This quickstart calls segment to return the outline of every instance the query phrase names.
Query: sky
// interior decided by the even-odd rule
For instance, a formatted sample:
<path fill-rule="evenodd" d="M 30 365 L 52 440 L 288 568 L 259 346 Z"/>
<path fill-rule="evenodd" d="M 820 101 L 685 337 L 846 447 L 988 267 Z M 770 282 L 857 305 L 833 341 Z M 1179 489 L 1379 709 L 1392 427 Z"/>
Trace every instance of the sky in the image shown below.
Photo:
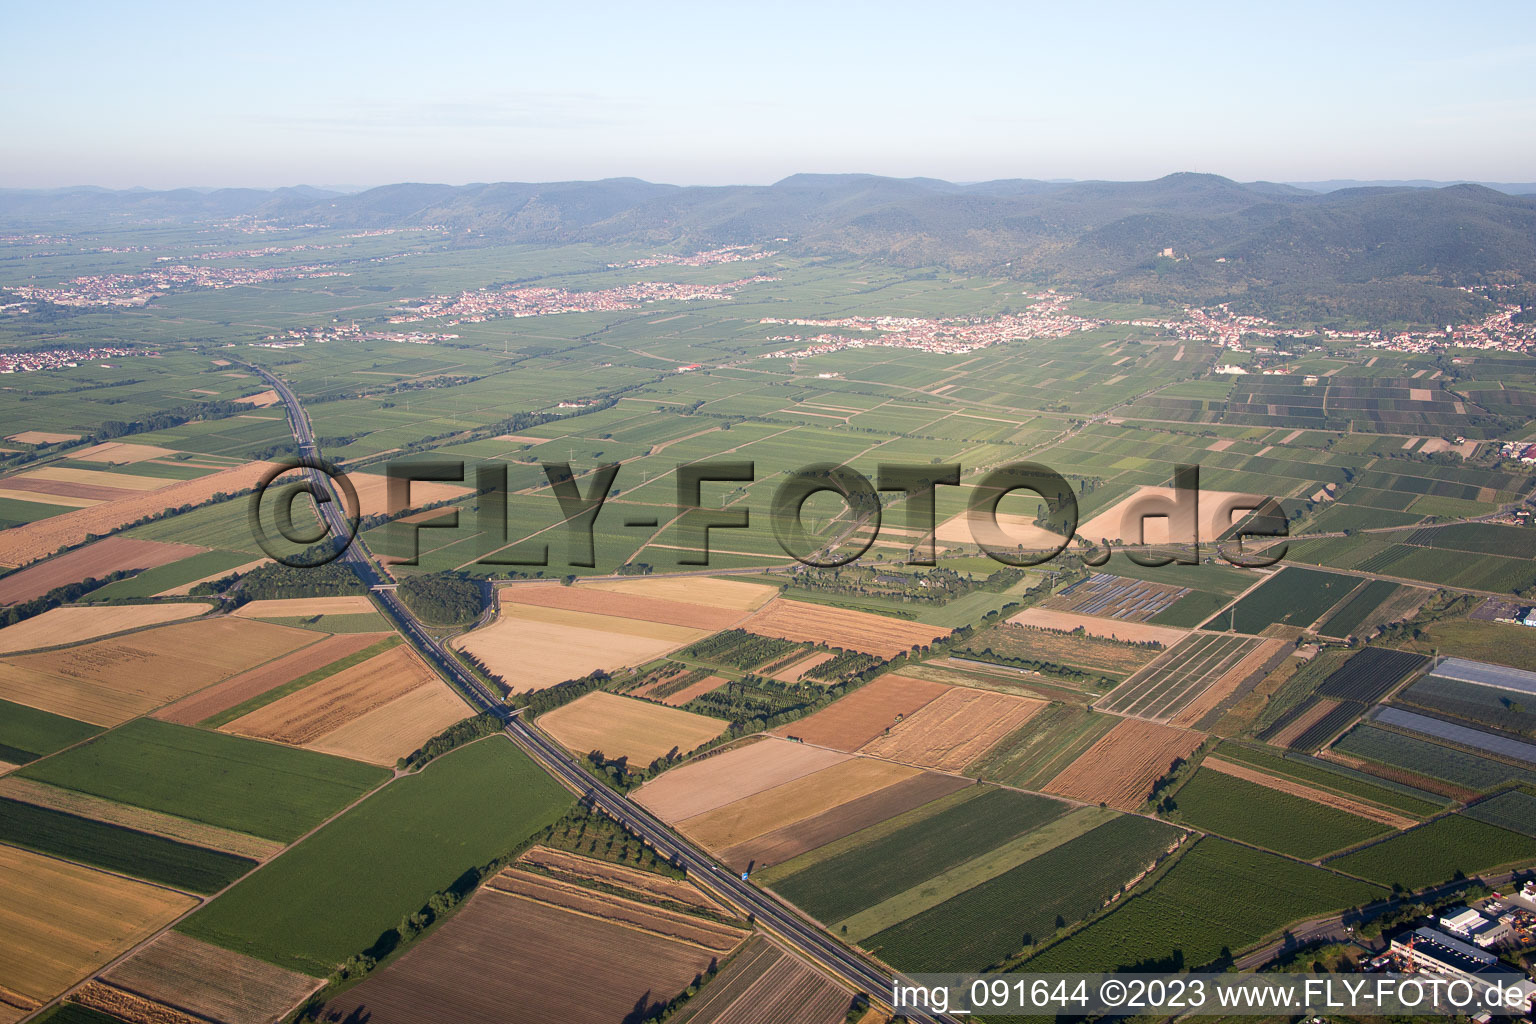
<path fill-rule="evenodd" d="M 1139 180 L 1185 170 L 1283 182 L 1340 178 L 1536 181 L 1536 8 L 1528 3 L 1067 4 L 766 3 L 402 4 L 19 3 L 6 3 L 7 57 L 0 65 L 0 187 L 374 185 L 396 182 L 546 181 L 631 176 L 678 184 L 768 183 L 797 172 L 862 172 L 971 181 L 999 178 Z"/>

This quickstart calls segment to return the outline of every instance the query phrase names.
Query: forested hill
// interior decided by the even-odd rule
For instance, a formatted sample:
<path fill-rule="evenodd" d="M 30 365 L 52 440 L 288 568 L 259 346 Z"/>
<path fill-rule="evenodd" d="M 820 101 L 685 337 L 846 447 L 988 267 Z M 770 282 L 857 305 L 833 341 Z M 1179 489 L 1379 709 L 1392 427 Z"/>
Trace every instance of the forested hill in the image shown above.
<path fill-rule="evenodd" d="M 539 243 L 596 242 L 682 248 L 788 240 L 776 246 L 790 253 L 880 258 L 904 266 L 1000 273 L 1063 286 L 1100 298 L 1209 302 L 1226 300 L 1287 315 L 1428 321 L 1464 319 L 1487 305 L 1456 285 L 1519 284 L 1517 302 L 1536 279 L 1536 196 L 1515 196 L 1476 185 L 1354 188 L 1322 193 L 1271 183 L 1239 183 L 1213 175 L 1182 173 L 1147 182 L 1046 182 L 1010 179 L 962 186 L 932 179 L 896 179 L 865 175 L 796 175 L 770 186 L 678 187 L 627 179 L 542 184 L 392 185 L 346 195 L 312 189 L 127 192 L 81 189 L 46 192 L 0 191 L 0 224 L 8 228 L 79 228 L 92 222 L 157 221 L 252 215 L 288 223 L 364 228 L 442 225 L 465 239 Z"/>

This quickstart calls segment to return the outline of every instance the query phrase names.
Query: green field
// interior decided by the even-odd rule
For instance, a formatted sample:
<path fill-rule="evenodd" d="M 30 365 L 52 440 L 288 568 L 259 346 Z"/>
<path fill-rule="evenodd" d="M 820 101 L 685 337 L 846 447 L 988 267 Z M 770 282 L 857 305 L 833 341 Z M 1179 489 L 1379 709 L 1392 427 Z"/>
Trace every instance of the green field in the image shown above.
<path fill-rule="evenodd" d="M 266 865 L 179 926 L 186 934 L 317 977 L 324 977 L 349 956 L 371 948 L 383 933 L 423 905 L 434 892 L 448 888 L 466 871 L 500 857 L 561 817 L 573 802 L 568 793 L 504 738 L 492 737 L 446 755 L 416 775 L 402 778 Z"/>
<path fill-rule="evenodd" d="M 1514 790 L 1502 793 L 1468 807 L 1461 813 L 1470 818 L 1536 838 L 1536 796 L 1522 790 Z"/>
<path fill-rule="evenodd" d="M 1204 767 L 1175 793 L 1178 819 L 1198 829 L 1306 860 L 1353 845 L 1388 831 L 1387 826 Z"/>
<path fill-rule="evenodd" d="M 1319 626 L 1319 633 L 1332 637 L 1347 637 L 1356 631 L 1380 606 L 1398 592 L 1399 584 L 1384 580 L 1371 580 L 1362 587 Z"/>
<path fill-rule="evenodd" d="M 854 835 L 849 850 L 777 879 L 772 888 L 790 902 L 825 922 L 837 922 L 1002 844 L 1066 812 L 1066 803 L 994 787 L 976 798 L 944 808 L 904 828 L 860 845 Z"/>
<path fill-rule="evenodd" d="M 1288 566 L 1216 618 L 1208 628 L 1225 629 L 1243 633 L 1256 634 L 1276 624 L 1305 628 L 1361 584 L 1360 578 Z"/>
<path fill-rule="evenodd" d="M 1060 925 L 1073 923 L 1093 913 L 1129 880 L 1152 863 L 1177 838 L 1178 830 L 1138 816 L 1124 814 L 866 940 L 863 945 L 883 960 L 905 971 L 975 971 L 998 963 L 1022 949 L 1053 934 Z"/>
<path fill-rule="evenodd" d="M 1459 873 L 1470 875 L 1505 864 L 1536 860 L 1536 839 L 1460 814 L 1452 814 L 1329 862 L 1329 867 L 1385 884 L 1398 884 L 1414 890 L 1451 879 Z"/>
<path fill-rule="evenodd" d="M 274 840 L 292 841 L 390 776 L 384 769 L 322 754 L 140 718 L 88 743 L 20 770 L 18 774 L 69 789 Z"/>
<path fill-rule="evenodd" d="M 969 770 L 980 777 L 1003 784 L 1028 789 L 1040 788 L 1119 722 L 1120 718 L 1081 707 L 1053 704 L 1044 709 L 971 765 Z"/>
<path fill-rule="evenodd" d="M 216 729 L 321 680 L 390 650 L 403 641 L 398 635 L 391 635 L 359 651 L 339 659 L 247 700 L 198 723 L 201 728 Z"/>
<path fill-rule="evenodd" d="M 1077 972 L 1186 969 L 1209 964 L 1228 953 L 1235 954 L 1288 924 L 1327 912 L 1359 905 L 1387 895 L 1386 889 L 1212 837 L 1199 840 L 1150 890 L 1129 900 L 1105 917 L 1025 962 L 1030 972 Z"/>
<path fill-rule="evenodd" d="M 92 593 L 90 599 L 125 598 L 147 598 L 250 562 L 252 558 L 247 552 L 209 551 L 158 567 L 142 571 L 126 579 L 120 580 Z"/>
<path fill-rule="evenodd" d="M 1252 766 L 1268 773 L 1293 779 L 1318 788 L 1329 790 L 1395 810 L 1411 816 L 1427 817 L 1444 809 L 1447 799 L 1383 780 L 1372 780 L 1346 767 L 1300 754 L 1277 755 L 1269 749 L 1226 741 L 1216 751 L 1220 757 Z"/>
<path fill-rule="evenodd" d="M 1372 724 L 1361 723 L 1333 744 L 1341 752 L 1395 766 L 1472 789 L 1485 791 L 1494 789 L 1511 780 L 1536 784 L 1536 772 L 1425 739 L 1388 730 Z"/>
<path fill-rule="evenodd" d="M 0 700 L 0 760 L 14 764 L 24 764 L 89 738 L 101 732 L 101 728 L 26 706 Z"/>
<path fill-rule="evenodd" d="M 220 890 L 256 866 L 252 860 L 9 799 L 0 799 L 0 841 L 196 893 L 210 893 Z"/>

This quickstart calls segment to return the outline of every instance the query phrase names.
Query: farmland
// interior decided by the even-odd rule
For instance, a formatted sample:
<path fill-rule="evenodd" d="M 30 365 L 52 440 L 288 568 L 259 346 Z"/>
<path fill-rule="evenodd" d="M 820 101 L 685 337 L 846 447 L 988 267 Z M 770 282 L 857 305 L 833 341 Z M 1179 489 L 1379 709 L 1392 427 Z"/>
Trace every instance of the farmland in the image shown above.
<path fill-rule="evenodd" d="M 501 603 L 560 609 L 713 631 L 729 628 L 745 617 L 746 612 L 729 607 L 720 607 L 667 599 L 630 592 L 615 591 L 589 585 L 564 586 L 552 583 L 501 587 L 497 596 Z"/>
<path fill-rule="evenodd" d="M 1388 831 L 1387 826 L 1350 813 L 1211 767 L 1203 767 L 1175 793 L 1178 819 L 1199 829 L 1308 861 L 1334 850 L 1352 846 Z"/>
<path fill-rule="evenodd" d="M 192 892 L 211 893 L 226 886 L 256 865 L 250 860 L 134 830 L 12 800 L 0 799 L 0 841 L 104 868 Z"/>
<path fill-rule="evenodd" d="M 979 970 L 1002 962 L 1025 947 L 1055 933 L 1058 921 L 1073 923 L 1090 915 L 1152 865 L 1182 835 L 1177 829 L 1135 816 L 1119 816 L 1008 871 L 867 939 L 864 944 L 884 960 L 903 970 Z"/>
<path fill-rule="evenodd" d="M 267 864 L 177 927 L 184 934 L 302 973 L 324 978 L 334 965 L 371 946 L 383 932 L 424 904 L 431 894 L 452 884 L 465 870 L 492 860 L 561 815 L 572 798 L 506 741 L 492 737 L 433 761 L 421 774 L 400 779 Z M 497 788 L 482 785 L 488 773 L 502 782 Z M 368 871 L 356 870 L 361 863 L 374 866 Z"/>
<path fill-rule="evenodd" d="M 1171 769 L 1173 762 L 1186 757 L 1201 745 L 1203 738 L 1201 734 L 1135 719 L 1124 719 L 1043 787 L 1047 792 L 1092 803 L 1104 802 L 1120 810 L 1135 810 L 1148 798 L 1154 785 Z"/>
<path fill-rule="evenodd" d="M 1151 644 L 1167 647 L 1177 643 L 1187 634 L 1184 630 L 1163 626 L 1156 626 L 1137 620 L 1104 619 L 1079 612 L 1057 610 L 1042 606 L 1017 613 L 1008 620 L 1012 624 L 1067 633 L 1072 633 L 1080 630 L 1089 635 L 1128 643 Z"/>
<path fill-rule="evenodd" d="M 0 844 L 0 872 L 7 880 L 7 897 L 0 905 L 0 985 L 38 1006 L 152 934 L 197 903 L 189 896 Z"/>
<path fill-rule="evenodd" d="M 1034 672 L 1069 685 L 1084 686 L 1108 685 L 1129 676 L 1156 657 L 1157 650 L 1079 634 L 1073 635 L 1000 623 L 982 630 L 955 647 L 956 655 Z"/>
<path fill-rule="evenodd" d="M 109 537 L 0 578 L 0 604 L 13 604 L 39 597 L 57 587 L 91 578 L 102 579 L 118 571 L 153 568 L 198 554 L 204 549 L 192 545 Z"/>
<path fill-rule="evenodd" d="M 1096 702 L 1096 706 L 1105 710 L 1168 722 L 1190 724 L 1233 692 L 1242 681 L 1264 664 L 1281 647 L 1278 642 L 1264 643 L 1250 638 L 1221 635 L 1195 634 L 1171 649 L 1165 656 Z"/>
<path fill-rule="evenodd" d="M 1040 789 L 1120 722 L 1121 718 L 1084 708 L 1056 704 L 1049 706 L 973 764 L 970 769 L 984 779 L 1028 789 Z"/>
<path fill-rule="evenodd" d="M 1428 739 L 1386 730 L 1372 724 L 1362 723 L 1340 738 L 1332 747 L 1335 751 L 1438 779 L 1475 791 L 1489 791 L 1511 780 L 1536 783 L 1535 771 L 1443 745 Z"/>
<path fill-rule="evenodd" d="M 213 608 L 207 603 L 185 602 L 176 604 L 124 605 L 93 607 L 59 607 L 0 630 L 0 654 L 9 654 L 24 650 L 62 646 L 113 634 L 198 616 Z"/>
<path fill-rule="evenodd" d="M 752 938 L 726 967 L 713 977 L 702 992 L 689 1001 L 679 1018 L 680 1024 L 750 1024 L 766 1020 L 792 1020 L 806 1024 L 838 1024 L 845 1020 L 851 1001 L 850 993 L 772 940 L 760 936 Z"/>
<path fill-rule="evenodd" d="M 1470 876 L 1502 865 L 1536 860 L 1536 839 L 1460 814 L 1452 814 L 1328 862 L 1329 867 L 1384 884 L 1396 883 L 1414 890 L 1439 882 L 1449 880 L 1459 872 Z"/>
<path fill-rule="evenodd" d="M 1536 712 L 1527 709 L 1516 693 L 1498 688 L 1460 681 L 1433 673 L 1414 682 L 1396 695 L 1393 704 L 1409 707 L 1478 727 L 1492 729 L 1513 735 L 1536 736 Z"/>
<path fill-rule="evenodd" d="M 800 602 L 779 600 L 771 603 L 745 621 L 742 627 L 752 632 L 797 642 L 818 643 L 890 658 L 914 646 L 925 645 L 950 632 L 943 628 L 888 618 L 854 610 Z"/>
<path fill-rule="evenodd" d="M 163 1006 L 176 1007 L 218 1024 L 273 1024 L 320 986 L 316 980 L 170 931 L 163 934 L 142 950 L 105 973 L 102 978 L 112 986 Z"/>
<path fill-rule="evenodd" d="M 1405 588 L 1391 581 L 1381 580 L 1371 580 L 1358 590 L 1319 626 L 1318 633 L 1333 637 L 1347 637 L 1359 631 L 1361 627 L 1380 618 L 1375 613 L 1397 597 Z"/>
<path fill-rule="evenodd" d="M 1296 781 L 1311 789 L 1336 793 L 1357 801 L 1386 809 L 1399 814 L 1421 819 L 1444 809 L 1444 798 L 1381 780 L 1332 762 L 1297 754 L 1280 755 L 1251 745 L 1228 742 L 1221 745 L 1216 752 L 1218 761 L 1247 766 L 1268 776 Z"/>
<path fill-rule="evenodd" d="M 701 638 L 708 630 L 560 609 L 504 603 L 492 625 L 471 631 L 454 641 L 455 645 L 505 680 L 513 692 L 539 690 L 601 669 L 610 671 L 626 666 L 637 666 Z"/>
<path fill-rule="evenodd" d="M 1325 612 L 1349 595 L 1360 583 L 1358 578 L 1313 570 L 1291 567 L 1281 570 L 1214 619 L 1206 628 L 1227 629 L 1244 634 L 1258 634 L 1276 625 L 1306 629 Z"/>
<path fill-rule="evenodd" d="M 635 800 L 665 821 L 675 822 L 797 779 L 847 759 L 847 754 L 775 738 L 763 738 L 716 751 L 687 763 L 645 783 L 634 795 Z"/>
<path fill-rule="evenodd" d="M 1536 797 L 1523 790 L 1510 790 L 1472 805 L 1462 812 L 1466 817 L 1536 838 Z"/>
<path fill-rule="evenodd" d="M 955 686 L 942 694 L 860 749 L 865 753 L 909 764 L 957 773 L 1045 707 L 1044 701 Z"/>
<path fill-rule="evenodd" d="M 1365 903 L 1386 895 L 1384 888 L 1214 838 L 1198 840 L 1151 889 L 1124 902 L 1111 913 L 1026 961 L 1030 972 L 1092 972 L 1134 967 L 1144 970 L 1172 970 L 1199 967 L 1216 961 L 1226 949 L 1235 954 L 1286 925 L 1324 912 Z M 1244 893 L 1247 899 L 1229 899 L 1231 893 Z"/>
<path fill-rule="evenodd" d="M 775 732 L 796 738 L 804 742 L 849 751 L 860 749 L 947 692 L 948 688 L 942 685 L 894 673 L 880 676 L 827 707 Z"/>
<path fill-rule="evenodd" d="M 1059 592 L 1044 603 L 1043 607 L 1130 622 L 1145 622 L 1167 609 L 1190 592 L 1187 588 L 1144 580 L 1134 580 L 1103 573 L 1096 573 L 1086 579 Z"/>
<path fill-rule="evenodd" d="M 20 776 L 127 804 L 272 839 L 291 841 L 386 778 L 380 769 L 305 751 L 143 719 L 17 772 Z"/>
<path fill-rule="evenodd" d="M 675 749 L 684 754 L 720 735 L 729 725 L 725 721 L 601 691 L 595 691 L 537 718 L 538 725 L 569 750 L 581 754 L 591 751 L 600 751 L 609 758 L 626 758 L 638 766 L 647 765 Z"/>
<path fill-rule="evenodd" d="M 13 764 L 24 764 L 89 738 L 101 731 L 97 727 L 47 712 L 0 700 L 0 760 Z"/>
<path fill-rule="evenodd" d="M 281 618 L 329 615 L 365 614 L 375 612 L 375 607 L 366 595 L 350 595 L 344 596 L 256 600 L 247 602 L 234 611 L 234 615 L 245 618 Z"/>

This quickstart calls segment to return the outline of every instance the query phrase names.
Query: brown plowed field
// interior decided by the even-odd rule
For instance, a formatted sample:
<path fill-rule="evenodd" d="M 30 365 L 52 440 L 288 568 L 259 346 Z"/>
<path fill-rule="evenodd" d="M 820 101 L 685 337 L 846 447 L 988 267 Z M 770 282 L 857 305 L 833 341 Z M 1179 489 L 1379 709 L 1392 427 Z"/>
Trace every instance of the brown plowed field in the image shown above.
<path fill-rule="evenodd" d="M 725 677 L 710 675 L 661 699 L 662 703 L 672 707 L 682 707 L 695 698 L 723 686 L 729 681 Z"/>
<path fill-rule="evenodd" d="M 364 649 L 388 635 L 380 632 L 329 636 L 259 667 L 243 672 L 215 685 L 199 691 L 155 713 L 154 718 L 185 725 L 194 725 L 286 683 Z"/>
<path fill-rule="evenodd" d="M 111 464 L 132 464 L 165 457 L 177 454 L 174 450 L 157 446 L 120 442 L 105 442 L 71 453 L 70 458 L 77 461 L 93 462 Z"/>
<path fill-rule="evenodd" d="M 586 881 L 595 881 L 626 890 L 642 901 L 649 897 L 665 899 L 717 914 L 735 916 L 730 909 L 687 881 L 569 852 L 535 845 L 518 858 L 518 863 L 531 865 Z"/>
<path fill-rule="evenodd" d="M 28 495 L 35 501 L 90 508 L 85 502 L 97 503 L 115 501 L 133 497 L 137 489 L 116 487 L 99 484 L 89 484 L 12 476 L 4 481 L 8 496 L 20 493 Z"/>
<path fill-rule="evenodd" d="M 684 755 L 723 733 L 729 725 L 727 721 L 602 691 L 594 691 L 538 717 L 537 724 L 564 747 L 578 754 L 599 750 L 609 757 L 626 757 L 637 766 L 644 766 L 676 749 Z"/>
<path fill-rule="evenodd" d="M 1188 630 L 1153 625 L 1146 623 L 1106 619 L 1080 613 L 1036 607 L 1027 609 L 1011 617 L 1008 621 L 1014 624 L 1061 631 L 1069 633 L 1080 628 L 1089 635 L 1139 643 L 1150 641 L 1171 647 L 1187 635 Z"/>
<path fill-rule="evenodd" d="M 101 540 L 0 579 L 0 604 L 13 604 L 42 596 L 52 589 L 92 577 L 100 579 L 116 571 L 155 568 L 202 552 L 208 549 L 191 545 L 132 539 L 118 536 Z M 0 537 L 13 532 L 20 527 L 2 532 Z"/>
<path fill-rule="evenodd" d="M 1282 729 L 1267 740 L 1271 745 L 1288 747 L 1305 732 L 1324 718 L 1339 705 L 1340 701 L 1324 697 L 1316 697 L 1310 706 Z"/>
<path fill-rule="evenodd" d="M 0 846 L 0 878 L 5 878 L 5 898 L 0 901 L 0 985 L 30 999 L 46 1001 L 160 929 L 198 902 L 190 896 L 6 846 Z"/>
<path fill-rule="evenodd" d="M 44 445 L 79 440 L 82 435 L 78 434 L 32 430 L 28 430 L 6 436 L 5 440 L 32 445 Z"/>
<path fill-rule="evenodd" d="M 673 822 L 693 816 L 820 770 L 847 759 L 850 755 L 769 737 L 700 758 L 664 773 L 635 790 L 633 799 L 667 822 Z"/>
<path fill-rule="evenodd" d="M 500 601 L 523 605 L 565 609 L 637 620 L 718 631 L 729 628 L 746 614 L 738 610 L 610 591 L 582 585 L 535 585 L 517 585 L 501 588 L 498 595 Z"/>
<path fill-rule="evenodd" d="M 747 870 L 749 866 L 764 867 L 785 862 L 801 854 L 820 847 L 972 784 L 972 780 L 945 774 L 923 772 L 757 837 L 718 851 L 717 856 L 735 871 Z"/>
<path fill-rule="evenodd" d="M 286 844 L 117 802 L 19 777 L 0 778 L 0 796 L 196 845 L 263 860 L 281 851 Z"/>
<path fill-rule="evenodd" d="M 312 742 L 364 714 L 438 679 L 408 646 L 401 645 L 319 681 L 230 722 L 222 731 L 301 746 Z"/>
<path fill-rule="evenodd" d="M 766 1022 L 793 1022 L 797 1024 L 842 1024 L 850 1007 L 852 994 L 796 956 L 762 935 L 757 937 L 686 1006 L 678 1024 L 762 1024 Z"/>
<path fill-rule="evenodd" d="M 698 946 L 715 954 L 723 954 L 735 948 L 749 934 L 747 929 L 701 918 L 662 907 L 601 892 L 579 885 L 509 867 L 487 882 L 486 888 L 495 892 L 537 901 L 664 937 Z"/>
<path fill-rule="evenodd" d="M 119 473 L 103 470 L 74 468 L 58 466 L 45 466 L 8 479 L 7 486 L 15 486 L 22 481 L 31 481 L 68 486 L 75 485 L 106 488 L 116 491 L 152 491 L 176 482 L 173 478 L 165 478 Z M 60 492 L 68 494 L 67 489 Z"/>
<path fill-rule="evenodd" d="M 854 650 L 890 658 L 916 645 L 925 645 L 950 633 L 949 629 L 832 606 L 780 599 L 768 605 L 742 624 L 742 628 L 757 634 Z"/>
<path fill-rule="evenodd" d="M 231 614 L 239 617 L 250 618 L 304 617 L 331 614 L 362 614 L 375 612 L 376 608 L 366 595 L 339 596 L 261 600 L 248 602 Z"/>
<path fill-rule="evenodd" d="M 303 999 L 319 989 L 325 982 L 171 931 L 163 934 L 142 950 L 104 974 L 103 979 L 115 987 L 222 1024 L 274 1024 Z"/>
<path fill-rule="evenodd" d="M 1265 640 L 1251 653 L 1192 701 L 1181 711 L 1170 720 L 1170 724 L 1182 727 L 1192 727 L 1230 695 L 1250 676 L 1288 645 L 1283 640 Z"/>
<path fill-rule="evenodd" d="M 579 1022 L 622 1022 L 637 1010 L 665 1004 L 708 968 L 715 955 L 697 947 L 525 899 L 481 891 L 458 914 L 395 961 L 326 1004 L 322 1020 L 366 1020 L 371 1024 L 419 1024 L 427 1020 L 458 1024 L 575 1024 Z"/>
<path fill-rule="evenodd" d="M 1044 791 L 1090 803 L 1105 803 L 1118 810 L 1129 811 L 1137 809 L 1146 799 L 1157 780 L 1167 773 L 1174 759 L 1186 757 L 1199 746 L 1204 738 L 1202 734 L 1136 719 L 1124 719 L 1046 785 Z"/>
<path fill-rule="evenodd" d="M 903 763 L 957 773 L 1046 706 L 1046 701 L 983 690 L 954 687 L 892 727 L 888 732 L 862 747 L 861 752 Z"/>
<path fill-rule="evenodd" d="M 232 494 L 253 488 L 272 465 L 265 462 L 253 462 L 236 468 L 185 481 L 179 481 L 157 490 L 136 494 L 130 498 L 72 511 L 0 532 L 0 565 L 23 565 L 47 556 L 61 547 L 80 544 L 93 534 L 100 535 L 164 510 L 188 504 L 200 504 L 219 492 Z"/>
<path fill-rule="evenodd" d="M 0 630 L 0 655 L 40 648 L 66 645 L 143 627 L 157 625 L 197 616 L 209 611 L 213 606 L 206 603 L 185 602 L 162 604 L 58 607 Z"/>
<path fill-rule="evenodd" d="M 357 492 L 362 516 L 390 514 L 388 495 L 388 478 L 383 474 L 360 472 L 351 472 L 346 477 Z M 473 494 L 473 488 L 457 484 L 432 481 L 412 481 L 409 490 L 409 508 L 415 508 Z"/>
<path fill-rule="evenodd" d="M 307 745 L 311 749 L 389 767 L 450 726 L 470 716 L 473 710 L 445 683 L 435 679 L 382 706 L 366 711 Z"/>
<path fill-rule="evenodd" d="M 102 640 L 43 654 L 13 656 L 0 661 L 0 697 L 98 725 L 116 725 L 250 666 L 293 651 L 315 639 L 312 632 L 258 621 L 219 617 L 153 628 L 115 639 Z"/>
<path fill-rule="evenodd" d="M 105 983 L 93 978 L 73 994 L 73 1000 L 128 1024 L 206 1024 L 198 1018 L 173 1008 Z"/>
<path fill-rule="evenodd" d="M 917 774 L 916 769 L 871 758 L 852 758 L 814 773 L 678 822 L 677 827 L 701 846 L 713 851 L 735 846 L 882 789 Z"/>
<path fill-rule="evenodd" d="M 793 736 L 808 743 L 849 751 L 856 751 L 949 690 L 946 685 L 897 674 L 880 676 L 830 705 L 800 720 L 774 730 L 775 735 Z"/>
<path fill-rule="evenodd" d="M 1366 803 L 1286 779 L 1279 778 L 1250 767 L 1214 757 L 1207 757 L 1201 764 L 1217 772 L 1383 824 L 1398 830 L 1414 827 L 1418 821 Z"/>

